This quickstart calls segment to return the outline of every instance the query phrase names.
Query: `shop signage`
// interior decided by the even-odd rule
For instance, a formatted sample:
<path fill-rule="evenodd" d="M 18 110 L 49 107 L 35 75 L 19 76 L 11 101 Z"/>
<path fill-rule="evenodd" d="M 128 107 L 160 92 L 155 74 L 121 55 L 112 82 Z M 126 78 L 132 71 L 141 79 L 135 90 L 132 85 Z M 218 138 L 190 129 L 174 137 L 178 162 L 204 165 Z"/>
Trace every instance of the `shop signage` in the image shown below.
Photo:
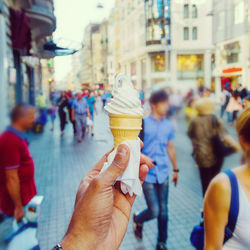
<path fill-rule="evenodd" d="M 230 68 L 222 70 L 223 73 L 230 73 L 241 72 L 242 70 L 242 68 L 239 68 L 233 67 L 231 68 Z"/>

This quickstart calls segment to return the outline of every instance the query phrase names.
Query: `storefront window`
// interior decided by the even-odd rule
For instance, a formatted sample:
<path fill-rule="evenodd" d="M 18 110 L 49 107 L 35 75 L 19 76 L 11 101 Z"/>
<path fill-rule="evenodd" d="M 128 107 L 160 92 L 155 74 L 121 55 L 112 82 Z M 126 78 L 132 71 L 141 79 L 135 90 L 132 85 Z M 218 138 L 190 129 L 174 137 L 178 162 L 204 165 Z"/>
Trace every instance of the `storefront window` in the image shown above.
<path fill-rule="evenodd" d="M 164 72 L 166 70 L 165 55 L 164 53 L 160 53 L 156 55 L 152 55 L 151 58 L 151 70 L 154 72 Z"/>
<path fill-rule="evenodd" d="M 178 55 L 177 58 L 177 73 L 178 79 L 195 79 L 203 77 L 204 72 L 203 71 L 203 55 Z"/>

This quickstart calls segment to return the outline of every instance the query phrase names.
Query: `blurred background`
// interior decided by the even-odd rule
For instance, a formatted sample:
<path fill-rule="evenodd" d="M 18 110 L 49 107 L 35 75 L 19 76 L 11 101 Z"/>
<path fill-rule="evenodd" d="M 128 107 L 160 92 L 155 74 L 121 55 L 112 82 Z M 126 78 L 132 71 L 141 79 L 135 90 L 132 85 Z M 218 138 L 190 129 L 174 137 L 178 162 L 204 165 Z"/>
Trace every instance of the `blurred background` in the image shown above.
<path fill-rule="evenodd" d="M 220 114 L 226 125 L 229 134 L 236 139 L 236 133 L 233 126 L 232 114 L 250 105 L 250 0 L 83 0 L 0 0 L 0 132 L 10 123 L 9 115 L 14 106 L 21 103 L 30 104 L 37 107 L 37 115 L 36 126 L 27 135 L 30 151 L 35 163 L 35 177 L 38 193 L 44 197 L 39 218 L 37 239 L 42 250 L 50 249 L 61 240 L 66 230 L 72 213 L 75 194 L 80 181 L 84 175 L 108 149 L 112 148 L 113 139 L 108 126 L 108 118 L 103 111 L 103 105 L 110 100 L 115 77 L 118 73 L 122 72 L 129 76 L 139 93 L 146 114 L 150 113 L 149 96 L 153 91 L 164 89 L 170 94 L 171 119 L 176 131 L 177 162 L 181 170 L 178 188 L 170 187 L 169 208 L 169 232 L 168 249 L 192 249 L 189 239 L 192 228 L 199 222 L 202 205 L 202 196 L 198 170 L 192 156 L 192 145 L 187 136 L 187 128 L 191 119 L 197 115 L 194 104 L 198 98 L 209 97 L 216 103 L 217 109 L 216 114 Z M 93 136 L 86 135 L 82 144 L 77 143 L 74 137 L 75 129 L 71 115 L 72 101 L 80 90 L 85 98 L 96 97 L 95 118 L 90 125 Z M 145 225 L 145 236 L 143 242 L 139 243 L 134 238 L 131 221 L 121 250 L 150 250 L 155 248 L 157 233 L 156 220 Z M 0 225 L 0 249 L 8 249 L 4 239 L 7 233 L 13 230 L 11 218 L 5 218 Z M 224 167 L 231 168 L 240 164 L 241 154 L 235 154 L 227 158 Z M 239 110 L 225 110 L 232 96 L 233 91 L 237 91 Z M 134 211 L 142 210 L 146 205 L 142 196 L 136 200 Z M 59 123 L 64 123 L 65 131 L 60 130 Z M 228 112 L 228 120 L 224 116 L 224 112 Z M 17 250 L 27 250 L 21 247 Z"/>

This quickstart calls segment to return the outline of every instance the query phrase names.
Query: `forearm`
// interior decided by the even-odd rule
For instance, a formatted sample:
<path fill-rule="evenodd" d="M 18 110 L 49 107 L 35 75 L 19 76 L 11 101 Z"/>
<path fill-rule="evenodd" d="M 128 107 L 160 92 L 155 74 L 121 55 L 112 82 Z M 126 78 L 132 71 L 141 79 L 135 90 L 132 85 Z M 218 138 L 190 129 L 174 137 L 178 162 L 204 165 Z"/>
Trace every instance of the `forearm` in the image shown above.
<path fill-rule="evenodd" d="M 8 192 L 16 208 L 17 207 L 21 207 L 22 205 L 21 197 L 20 192 L 20 182 L 18 178 L 11 178 L 7 180 L 6 185 Z"/>
<path fill-rule="evenodd" d="M 174 170 L 177 170 L 178 169 L 176 157 L 176 151 L 174 147 L 170 147 L 169 149 L 168 147 L 168 154 L 172 164 Z"/>

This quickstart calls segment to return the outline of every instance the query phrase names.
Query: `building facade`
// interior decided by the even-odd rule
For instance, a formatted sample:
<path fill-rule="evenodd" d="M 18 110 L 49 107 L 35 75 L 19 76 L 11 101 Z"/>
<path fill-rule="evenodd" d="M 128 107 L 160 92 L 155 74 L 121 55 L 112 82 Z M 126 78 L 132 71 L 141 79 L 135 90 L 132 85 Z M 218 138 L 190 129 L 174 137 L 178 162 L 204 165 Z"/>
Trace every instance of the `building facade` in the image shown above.
<path fill-rule="evenodd" d="M 143 1 L 120 1 L 120 63 L 121 71 L 127 74 L 131 79 L 135 86 L 139 89 L 145 89 L 148 87 L 147 80 L 146 65 L 147 55 L 145 41 L 145 26 L 144 5 Z"/>
<path fill-rule="evenodd" d="M 171 84 L 176 84 L 176 88 L 181 89 L 197 88 L 198 86 L 202 85 L 208 88 L 214 88 L 214 79 L 212 73 L 214 66 L 214 48 L 212 40 L 212 18 L 208 15 L 212 8 L 212 0 L 205 1 L 189 0 L 184 1 L 171 1 L 170 7 L 171 9 L 171 43 L 170 47 L 171 57 L 170 63 L 171 75 Z"/>
<path fill-rule="evenodd" d="M 104 20 L 101 23 L 95 24 L 90 23 L 85 29 L 84 34 L 84 47 L 82 50 L 82 63 L 81 78 L 83 86 L 104 85 L 108 85 L 108 77 L 107 73 L 108 71 L 107 67 L 108 63 L 108 21 Z"/>
<path fill-rule="evenodd" d="M 168 86 L 174 89 L 179 89 L 185 91 L 190 88 L 197 88 L 200 84 L 210 88 L 214 86 L 214 79 L 212 75 L 214 64 L 214 48 L 212 38 L 212 17 L 207 15 L 212 8 L 212 0 L 208 1 L 187 0 L 183 1 L 163 0 L 162 1 L 152 0 L 139 1 L 135 0 L 117 0 L 109 18 L 109 46 L 108 73 L 111 80 L 117 72 L 122 71 L 131 77 L 134 84 L 138 89 L 149 90 Z"/>
<path fill-rule="evenodd" d="M 8 114 L 12 107 L 19 103 L 26 103 L 35 104 L 36 95 L 42 88 L 42 71 L 40 59 L 44 57 L 44 45 L 47 41 L 47 37 L 51 36 L 56 27 L 56 19 L 54 15 L 54 7 L 53 0 L 18 0 L 0 0 L 0 33 L 1 37 L 0 42 L 0 91 L 1 99 L 0 112 L 0 131 L 4 128 L 8 122 Z"/>
<path fill-rule="evenodd" d="M 223 0 L 217 1 L 213 0 L 213 35 L 214 33 L 213 39 L 216 49 L 216 67 L 214 73 L 216 77 L 216 85 L 219 92 L 222 86 L 227 86 L 233 88 L 235 88 L 239 83 L 246 87 L 250 88 L 250 12 L 250 4 L 249 0 Z"/>

